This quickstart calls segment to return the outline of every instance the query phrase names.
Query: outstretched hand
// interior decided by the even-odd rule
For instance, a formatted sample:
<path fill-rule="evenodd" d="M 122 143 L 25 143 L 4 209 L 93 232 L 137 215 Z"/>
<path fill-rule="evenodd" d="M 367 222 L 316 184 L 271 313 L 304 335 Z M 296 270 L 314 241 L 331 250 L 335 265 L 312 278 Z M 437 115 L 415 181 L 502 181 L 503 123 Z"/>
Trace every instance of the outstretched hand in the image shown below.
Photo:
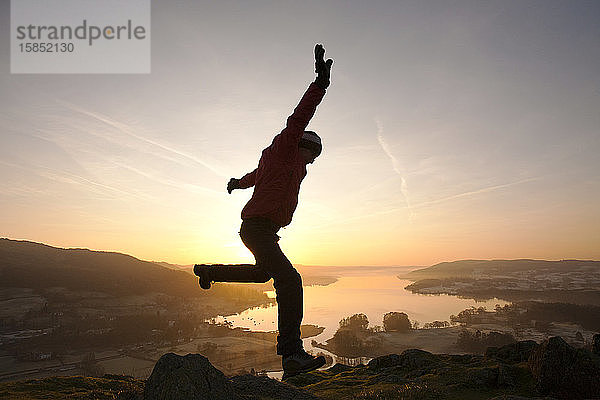
<path fill-rule="evenodd" d="M 240 189 L 240 180 L 235 178 L 231 178 L 227 185 L 227 190 L 230 195 L 234 189 Z"/>
<path fill-rule="evenodd" d="M 330 79 L 331 67 L 333 63 L 333 59 L 329 59 L 326 61 L 324 61 L 324 57 L 325 51 L 322 44 L 316 44 L 314 51 L 315 53 L 315 73 L 317 73 L 317 77 L 315 81 L 321 88 L 326 89 L 330 83 Z"/>

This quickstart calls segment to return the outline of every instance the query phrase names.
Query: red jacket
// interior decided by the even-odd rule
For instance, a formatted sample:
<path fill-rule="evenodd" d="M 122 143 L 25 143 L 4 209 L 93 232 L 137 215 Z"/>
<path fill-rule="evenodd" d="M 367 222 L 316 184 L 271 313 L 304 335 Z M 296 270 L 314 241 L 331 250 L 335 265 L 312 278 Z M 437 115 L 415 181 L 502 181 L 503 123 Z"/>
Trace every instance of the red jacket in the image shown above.
<path fill-rule="evenodd" d="M 307 174 L 306 165 L 299 155 L 298 145 L 305 129 L 325 94 L 325 90 L 312 82 L 292 114 L 288 117 L 286 127 L 273 140 L 272 144 L 263 151 L 257 168 L 240 179 L 240 188 L 255 186 L 253 194 L 241 213 L 242 219 L 254 217 L 266 217 L 283 227 L 290 223 L 298 202 L 298 196 L 301 182 Z"/>

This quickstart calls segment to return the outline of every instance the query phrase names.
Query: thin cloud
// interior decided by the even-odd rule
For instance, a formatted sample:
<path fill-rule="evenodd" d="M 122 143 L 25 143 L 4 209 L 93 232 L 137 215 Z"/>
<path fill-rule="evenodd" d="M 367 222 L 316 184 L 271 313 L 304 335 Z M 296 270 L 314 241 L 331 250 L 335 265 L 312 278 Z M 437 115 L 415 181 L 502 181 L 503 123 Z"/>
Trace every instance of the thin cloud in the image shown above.
<path fill-rule="evenodd" d="M 415 205 L 415 208 L 419 208 L 442 203 L 448 201 L 460 198 L 470 197 L 471 196 L 486 193 L 500 189 L 509 187 L 533 181 L 540 179 L 540 177 L 530 178 L 524 179 L 517 181 L 504 184 L 491 186 L 471 191 L 461 193 L 449 196 L 442 198 L 421 203 Z"/>
<path fill-rule="evenodd" d="M 128 196 L 143 200 L 157 201 L 157 199 L 144 195 L 128 191 L 88 179 L 84 177 L 64 171 L 58 171 L 45 167 L 38 166 L 38 168 L 48 171 L 45 173 L 41 173 L 38 169 L 38 174 L 47 178 L 60 182 L 73 184 L 72 183 L 95 188 Z"/>
<path fill-rule="evenodd" d="M 115 161 L 112 161 L 113 164 L 122 168 L 128 169 L 128 170 L 153 181 L 164 185 L 173 187 L 181 190 L 185 189 L 191 192 L 207 192 L 211 194 L 216 194 L 223 195 L 222 191 L 219 191 L 201 186 L 183 182 L 160 178 L 153 174 L 148 173 L 141 170 L 130 165 Z"/>
<path fill-rule="evenodd" d="M 491 186 L 467 192 L 461 193 L 430 201 L 420 203 L 412 206 L 413 208 L 423 208 L 456 199 L 465 198 L 494 191 L 513 186 L 542 179 L 541 175 L 540 177 L 536 177 L 524 179 L 517 181 L 504 184 Z M 337 225 L 343 225 L 367 218 L 394 213 L 398 211 L 407 210 L 410 212 L 409 206 L 403 207 L 395 207 L 370 213 L 357 215 L 350 217 L 340 218 L 339 220 L 329 221 L 320 225 L 314 226 L 317 228 L 331 227 Z"/>
<path fill-rule="evenodd" d="M 0 160 L 0 164 L 2 164 L 28 171 L 33 173 L 38 176 L 57 182 L 71 184 L 75 184 L 95 189 L 94 191 L 106 194 L 106 192 L 116 193 L 132 197 L 143 200 L 149 200 L 148 197 L 98 182 L 92 180 L 79 175 L 62 170 L 61 171 L 47 167 L 33 164 L 29 166 L 20 165 L 3 161 Z"/>
<path fill-rule="evenodd" d="M 407 182 L 406 181 L 403 173 L 399 163 L 397 159 L 392 153 L 389 148 L 383 136 L 383 127 L 381 121 L 377 118 L 375 118 L 375 122 L 377 127 L 377 138 L 380 145 L 385 154 L 390 158 L 394 172 L 400 176 L 401 182 L 400 189 L 405 199 L 407 206 L 409 210 L 409 218 L 412 217 L 411 205 Z"/>
<path fill-rule="evenodd" d="M 199 164 L 221 177 L 226 177 L 228 176 L 213 166 L 195 156 L 186 153 L 150 139 L 148 139 L 137 134 L 128 126 L 107 116 L 84 109 L 62 100 L 56 99 L 58 103 L 71 110 L 93 118 L 106 124 L 114 128 L 123 133 L 136 139 L 152 145 L 171 153 L 187 159 Z"/>

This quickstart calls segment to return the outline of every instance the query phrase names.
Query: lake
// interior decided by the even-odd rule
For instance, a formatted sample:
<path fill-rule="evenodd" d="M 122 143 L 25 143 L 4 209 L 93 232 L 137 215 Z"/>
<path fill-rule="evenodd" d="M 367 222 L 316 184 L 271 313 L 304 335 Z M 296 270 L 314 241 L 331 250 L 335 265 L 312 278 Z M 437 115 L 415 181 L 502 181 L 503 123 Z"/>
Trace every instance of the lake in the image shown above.
<path fill-rule="evenodd" d="M 326 352 L 321 349 L 313 349 L 311 341 L 323 342 L 332 337 L 338 328 L 340 320 L 357 313 L 364 313 L 368 318 L 370 325 L 383 325 L 383 317 L 385 313 L 393 311 L 406 313 L 411 321 L 419 321 L 421 325 L 428 322 L 449 320 L 450 315 L 455 314 L 472 306 L 493 309 L 496 304 L 504 305 L 509 303 L 498 299 L 486 301 L 478 301 L 447 295 L 428 295 L 414 294 L 404 288 L 413 281 L 396 278 L 416 268 L 414 267 L 310 267 L 310 274 L 338 275 L 339 279 L 334 283 L 324 286 L 304 286 L 304 315 L 303 324 L 313 324 L 326 328 L 321 334 L 304 340 L 305 349 Z M 215 322 L 229 322 L 235 327 L 241 327 L 256 331 L 277 331 L 277 305 L 266 307 L 250 308 L 238 314 L 218 317 Z M 274 292 L 265 292 L 271 297 L 275 297 Z M 306 268 L 300 272 L 305 275 Z"/>

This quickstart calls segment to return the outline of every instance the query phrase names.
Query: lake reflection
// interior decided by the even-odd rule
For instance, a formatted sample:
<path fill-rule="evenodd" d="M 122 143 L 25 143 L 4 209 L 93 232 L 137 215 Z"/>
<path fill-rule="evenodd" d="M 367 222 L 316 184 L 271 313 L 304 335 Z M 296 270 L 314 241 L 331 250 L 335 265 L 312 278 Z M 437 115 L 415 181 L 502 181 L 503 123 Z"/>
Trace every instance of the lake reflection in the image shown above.
<path fill-rule="evenodd" d="M 332 337 L 338 328 L 340 319 L 359 313 L 367 315 L 371 326 L 383 324 L 383 314 L 394 311 L 407 313 L 411 321 L 418 321 L 422 324 L 427 322 L 449 320 L 450 316 L 472 306 L 493 309 L 496 304 L 505 305 L 509 302 L 496 299 L 483 302 L 446 295 L 425 295 L 415 294 L 403 289 L 413 281 L 397 279 L 397 269 L 392 270 L 378 269 L 376 273 L 364 271 L 364 276 L 356 273 L 344 274 L 343 270 L 339 273 L 344 275 L 336 282 L 326 286 L 312 286 L 304 287 L 304 315 L 303 324 L 314 324 L 325 328 L 324 333 L 304 340 L 305 349 L 312 350 L 311 341 L 323 342 Z M 234 327 L 242 327 L 257 331 L 273 331 L 277 329 L 277 306 L 273 305 L 265 308 L 252 308 L 238 314 L 217 318 L 217 322 L 230 321 Z"/>

